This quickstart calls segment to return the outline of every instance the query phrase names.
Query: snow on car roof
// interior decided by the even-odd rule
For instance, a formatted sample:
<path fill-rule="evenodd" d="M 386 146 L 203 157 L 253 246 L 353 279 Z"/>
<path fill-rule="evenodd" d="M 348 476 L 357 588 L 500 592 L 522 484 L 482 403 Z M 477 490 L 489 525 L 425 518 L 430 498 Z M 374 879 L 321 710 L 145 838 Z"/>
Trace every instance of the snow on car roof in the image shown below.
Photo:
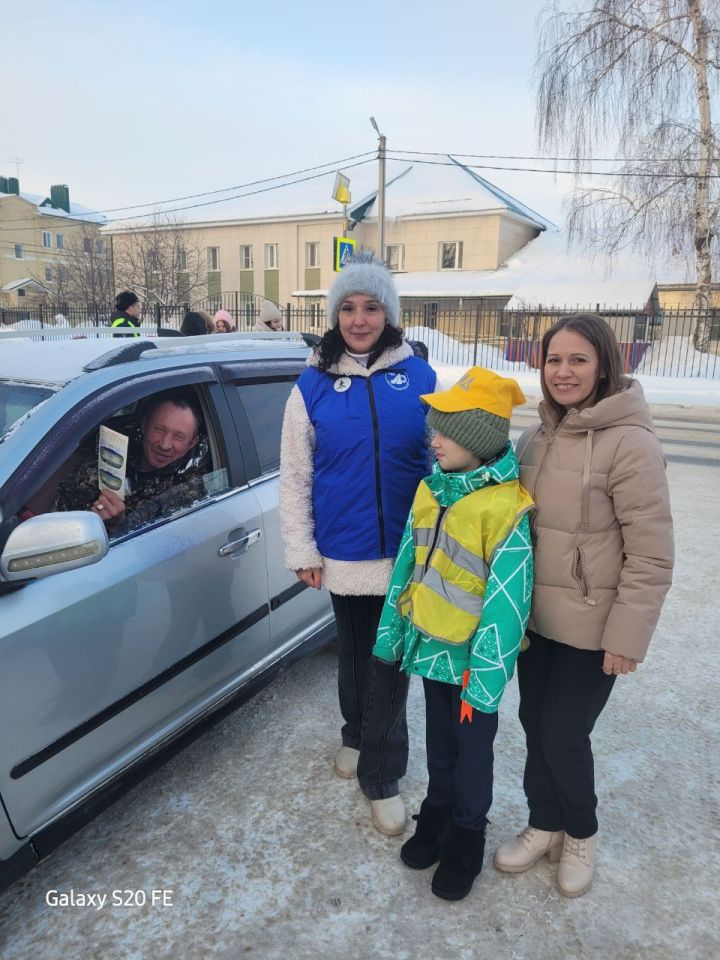
<path fill-rule="evenodd" d="M 208 336 L 178 339 L 143 338 L 59 339 L 40 341 L 19 337 L 0 341 L 0 379 L 60 386 L 82 375 L 86 366 L 109 352 L 143 341 L 148 341 L 159 349 L 150 349 L 141 357 L 149 359 L 164 356 L 194 354 L 203 351 L 222 352 L 241 351 L 295 350 L 306 346 L 298 334 L 272 335 L 213 334 Z"/>

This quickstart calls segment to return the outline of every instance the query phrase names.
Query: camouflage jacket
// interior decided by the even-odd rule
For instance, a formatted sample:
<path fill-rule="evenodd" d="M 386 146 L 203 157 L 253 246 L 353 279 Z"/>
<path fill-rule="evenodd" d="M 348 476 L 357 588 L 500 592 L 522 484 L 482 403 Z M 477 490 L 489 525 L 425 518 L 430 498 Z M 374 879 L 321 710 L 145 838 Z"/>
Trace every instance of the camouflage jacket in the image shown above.
<path fill-rule="evenodd" d="M 125 515 L 113 524 L 107 524 L 109 536 L 119 536 L 180 510 L 205 497 L 206 493 L 203 481 L 203 469 L 186 458 L 181 461 L 176 461 L 161 470 L 139 471 L 135 462 L 128 462 L 126 476 Z M 97 454 L 87 453 L 73 473 L 59 484 L 52 509 L 56 511 L 89 510 L 99 495 Z"/>

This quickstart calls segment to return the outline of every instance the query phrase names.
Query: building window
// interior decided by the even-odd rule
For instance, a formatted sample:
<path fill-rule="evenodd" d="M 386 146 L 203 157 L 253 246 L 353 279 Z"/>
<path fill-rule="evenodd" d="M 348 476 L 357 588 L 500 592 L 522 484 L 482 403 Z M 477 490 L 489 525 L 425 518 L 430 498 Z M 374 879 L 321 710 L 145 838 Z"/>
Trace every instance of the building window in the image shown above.
<path fill-rule="evenodd" d="M 178 269 L 181 271 L 187 271 L 187 251 L 184 249 L 180 249 L 178 253 Z"/>
<path fill-rule="evenodd" d="M 463 246 L 462 242 L 441 242 L 439 245 L 439 269 L 446 270 L 444 269 L 457 270 L 462 269 L 462 250 Z"/>
<path fill-rule="evenodd" d="M 270 270 L 278 269 L 278 245 L 275 243 L 265 245 L 265 269 Z"/>
<path fill-rule="evenodd" d="M 387 245 L 385 260 L 388 267 L 392 272 L 397 272 L 404 271 L 404 253 L 405 247 L 403 243 L 396 245 Z"/>
<path fill-rule="evenodd" d="M 22 243 L 15 243 L 14 245 L 15 259 L 24 259 L 24 248 Z"/>
<path fill-rule="evenodd" d="M 207 247 L 207 264 L 208 270 L 215 271 L 219 271 L 220 268 L 219 263 L 219 247 Z"/>
<path fill-rule="evenodd" d="M 240 268 L 243 270 L 253 270 L 253 249 L 252 245 L 240 245 Z"/>
<path fill-rule="evenodd" d="M 64 235 L 57 233 L 56 236 L 56 245 L 58 249 L 64 249 Z"/>
<path fill-rule="evenodd" d="M 52 282 L 53 277 L 52 268 L 46 266 L 45 271 L 45 280 L 49 282 Z"/>
<path fill-rule="evenodd" d="M 102 239 L 97 239 L 95 243 L 95 248 L 96 254 L 102 255 L 104 251 L 104 243 Z"/>
<path fill-rule="evenodd" d="M 85 253 L 92 253 L 92 240 L 86 237 L 83 241 L 83 248 Z"/>
<path fill-rule="evenodd" d="M 24 288 L 18 288 L 17 292 L 17 296 L 20 298 L 21 297 L 25 297 L 26 295 L 26 289 Z"/>
<path fill-rule="evenodd" d="M 66 282 L 68 278 L 68 274 L 66 268 L 61 265 L 58 269 L 58 279 L 61 283 Z"/>
<path fill-rule="evenodd" d="M 52 244 L 52 234 L 48 231 L 43 231 L 42 236 L 42 241 L 43 247 L 47 248 L 51 248 Z"/>
<path fill-rule="evenodd" d="M 309 242 L 305 244 L 305 264 L 306 268 L 315 268 L 319 267 L 319 242 Z"/>

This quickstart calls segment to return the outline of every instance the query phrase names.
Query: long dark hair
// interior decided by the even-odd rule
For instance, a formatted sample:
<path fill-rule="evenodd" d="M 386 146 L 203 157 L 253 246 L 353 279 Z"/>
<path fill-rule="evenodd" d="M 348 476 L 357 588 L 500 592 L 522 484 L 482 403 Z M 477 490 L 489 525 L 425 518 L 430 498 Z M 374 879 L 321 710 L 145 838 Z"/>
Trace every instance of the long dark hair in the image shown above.
<path fill-rule="evenodd" d="M 588 313 L 579 313 L 560 318 L 544 333 L 541 344 L 541 388 L 545 401 L 561 418 L 568 411 L 551 397 L 545 382 L 545 365 L 550 343 L 555 334 L 563 330 L 569 330 L 579 334 L 592 344 L 597 353 L 601 373 L 595 392 L 594 403 L 622 391 L 630 380 L 623 374 L 623 365 L 616 336 L 609 324 L 599 315 Z"/>
<path fill-rule="evenodd" d="M 318 357 L 318 369 L 325 372 L 338 361 L 348 347 L 340 331 L 339 325 L 335 325 L 328 330 L 314 349 L 315 353 Z M 385 350 L 399 347 L 403 341 L 403 334 L 401 328 L 386 324 L 368 359 L 368 368 L 372 367 Z"/>

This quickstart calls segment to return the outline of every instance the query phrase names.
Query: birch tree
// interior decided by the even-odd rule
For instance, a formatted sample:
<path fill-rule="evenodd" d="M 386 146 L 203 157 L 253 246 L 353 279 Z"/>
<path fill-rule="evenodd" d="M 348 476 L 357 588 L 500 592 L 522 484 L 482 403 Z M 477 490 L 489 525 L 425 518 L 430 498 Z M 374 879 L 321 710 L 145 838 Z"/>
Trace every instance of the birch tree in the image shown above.
<path fill-rule="evenodd" d="M 577 186 L 567 202 L 570 239 L 611 257 L 628 246 L 656 263 L 679 257 L 685 258 L 694 273 L 696 320 L 693 340 L 697 349 L 708 350 L 712 277 L 720 265 L 717 236 L 720 220 L 720 169 L 718 129 L 712 124 L 720 81 L 720 3 L 716 0 L 592 0 L 576 3 L 554 0 L 542 16 L 538 50 L 536 118 L 539 145 L 552 153 L 567 149 L 573 153 Z M 615 145 L 617 159 L 603 185 L 589 182 L 590 159 L 598 148 L 604 153 L 609 142 Z"/>

